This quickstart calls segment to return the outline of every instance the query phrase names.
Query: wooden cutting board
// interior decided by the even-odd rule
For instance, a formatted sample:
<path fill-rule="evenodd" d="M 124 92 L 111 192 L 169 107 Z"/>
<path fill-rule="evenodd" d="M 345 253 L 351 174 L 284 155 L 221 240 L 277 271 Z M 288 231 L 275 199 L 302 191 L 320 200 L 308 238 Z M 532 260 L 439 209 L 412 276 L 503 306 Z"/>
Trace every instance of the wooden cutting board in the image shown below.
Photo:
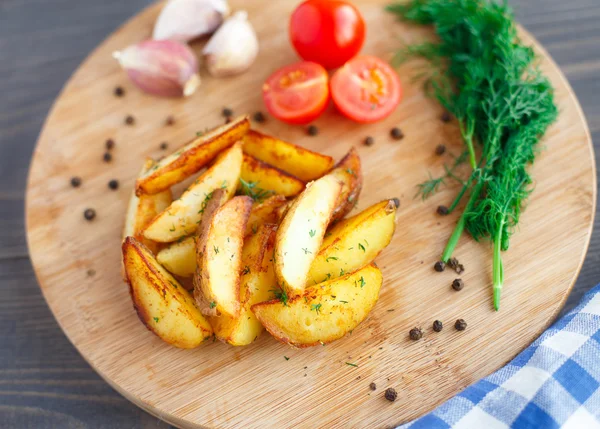
<path fill-rule="evenodd" d="M 214 428 L 316 427 L 363 428 L 389 427 L 420 416 L 509 361 L 548 326 L 562 306 L 580 270 L 590 238 L 596 199 L 595 165 L 589 132 L 578 102 L 563 75 L 542 48 L 523 30 L 523 38 L 536 46 L 543 68 L 554 84 L 561 115 L 544 140 L 543 149 L 532 171 L 536 187 L 505 257 L 505 286 L 500 313 L 491 309 L 491 249 L 487 243 L 478 244 L 466 236 L 462 238 L 455 254 L 466 266 L 464 290 L 452 291 L 453 272 L 435 273 L 432 269 L 458 216 L 439 217 L 435 212 L 437 205 L 449 203 L 458 189 L 452 184 L 425 202 L 415 198 L 416 185 L 426 179 L 428 171 L 437 176 L 462 148 L 456 124 L 440 122 L 441 107 L 425 97 L 419 84 L 411 82 L 412 65 L 399 70 L 405 89 L 404 101 L 393 115 L 377 125 L 358 125 L 340 116 L 332 107 L 316 122 L 320 135 L 310 138 L 301 127 L 288 126 L 271 118 L 256 128 L 339 159 L 352 146 L 358 147 L 366 177 L 359 210 L 385 198 L 401 198 L 398 227 L 392 243 L 377 260 L 385 278 L 380 300 L 367 320 L 345 338 L 327 346 L 295 351 L 264 334 L 251 346 L 240 348 L 210 342 L 194 350 L 179 350 L 162 342 L 139 323 L 120 275 L 120 244 L 124 215 L 134 178 L 145 156 L 161 156 L 160 143 L 166 140 L 173 149 L 192 138 L 197 131 L 222 123 L 221 110 L 225 105 L 239 114 L 264 110 L 260 93 L 261 84 L 274 69 L 298 60 L 287 39 L 288 16 L 299 1 L 229 1 L 234 9 L 246 8 L 259 36 L 262 51 L 250 71 L 236 78 L 214 79 L 206 75 L 198 92 L 187 100 L 153 98 L 134 88 L 112 58 L 111 52 L 148 37 L 161 5 L 152 6 L 127 23 L 97 48 L 70 79 L 49 115 L 33 157 L 27 192 L 27 228 L 30 253 L 42 291 L 64 332 L 84 357 L 106 381 L 135 404 L 176 426 Z M 427 30 L 400 24 L 382 10 L 387 0 L 355 1 L 369 25 L 364 52 L 388 58 L 403 41 L 415 41 L 429 34 Z M 102 162 L 105 141 L 111 137 L 116 143 L 111 164 Z M 423 340 L 410 342 L 407 332 L 416 325 L 425 328 Z M 382 397 L 388 386 L 398 390 L 398 400 L 392 404 Z M 400 141 L 391 140 L 388 130 L 400 125 L 406 137 Z M 98 211 L 94 222 L 84 221 L 83 212 L 88 206 Z M 457 332 L 452 326 L 458 317 L 468 321 L 467 331 Z M 441 334 L 432 331 L 431 324 L 437 318 L 446 324 Z M 71 176 L 82 176 L 83 185 L 75 190 L 69 183 Z M 449 147 L 446 155 L 437 157 L 433 151 L 439 143 Z M 121 182 L 118 191 L 108 190 L 107 182 L 114 178 Z M 360 145 L 365 136 L 375 137 L 374 147 Z M 127 91 L 121 99 L 112 94 L 119 84 Z M 135 125 L 124 125 L 125 116 L 134 115 Z M 172 127 L 164 124 L 169 114 L 177 121 Z M 199 53 L 204 41 L 192 45 Z M 372 381 L 378 390 L 368 389 Z"/>

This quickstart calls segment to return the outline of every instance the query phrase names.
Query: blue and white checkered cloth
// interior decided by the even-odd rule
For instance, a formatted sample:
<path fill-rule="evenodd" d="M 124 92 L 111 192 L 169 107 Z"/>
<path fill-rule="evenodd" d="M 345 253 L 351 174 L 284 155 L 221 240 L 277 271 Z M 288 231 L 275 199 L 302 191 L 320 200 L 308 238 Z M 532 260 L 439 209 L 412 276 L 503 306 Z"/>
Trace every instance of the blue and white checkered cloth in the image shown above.
<path fill-rule="evenodd" d="M 430 413 L 399 428 L 404 429 L 505 429 L 510 428 L 523 429 L 527 428 L 600 429 L 600 284 L 585 295 L 579 306 L 560 319 L 539 338 L 507 365 L 491 375 L 469 387 Z"/>

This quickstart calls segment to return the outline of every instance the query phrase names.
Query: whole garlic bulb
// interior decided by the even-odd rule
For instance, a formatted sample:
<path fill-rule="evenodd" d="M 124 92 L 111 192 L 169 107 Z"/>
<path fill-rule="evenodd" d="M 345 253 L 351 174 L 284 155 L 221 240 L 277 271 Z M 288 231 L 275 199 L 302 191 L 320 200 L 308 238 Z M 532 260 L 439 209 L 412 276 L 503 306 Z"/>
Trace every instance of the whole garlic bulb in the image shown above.
<path fill-rule="evenodd" d="M 222 24 L 224 20 L 229 14 L 230 10 L 226 0 L 170 0 L 163 8 L 155 24 L 153 35 L 153 39 L 158 40 L 176 40 L 182 42 L 187 42 L 203 35 L 211 34 Z"/>
<path fill-rule="evenodd" d="M 144 91 L 155 95 L 171 97 L 182 96 L 188 96 L 195 92 L 200 83 L 198 60 L 193 51 L 186 45 L 176 41 L 166 40 L 160 41 L 148 40 L 130 46 L 113 54 L 134 84 Z"/>
<path fill-rule="evenodd" d="M 249 68 L 256 58 L 259 48 L 258 40 L 255 32 L 252 26 L 247 19 L 247 13 L 244 11 L 239 11 L 225 21 L 222 25 L 211 38 L 203 50 L 206 65 L 210 74 L 216 77 L 232 76 L 244 72 Z"/>

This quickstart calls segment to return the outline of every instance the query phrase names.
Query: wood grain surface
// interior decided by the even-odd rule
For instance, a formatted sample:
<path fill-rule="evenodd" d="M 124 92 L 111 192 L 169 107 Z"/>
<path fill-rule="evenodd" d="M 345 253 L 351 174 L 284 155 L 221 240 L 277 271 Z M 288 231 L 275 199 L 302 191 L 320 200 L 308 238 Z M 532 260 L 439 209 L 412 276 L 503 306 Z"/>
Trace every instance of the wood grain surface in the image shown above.
<path fill-rule="evenodd" d="M 0 233 L 0 273 L 3 283 L 0 291 L 1 315 L 0 393 L 2 397 L 0 417 L 6 427 L 165 427 L 165 425 L 135 408 L 104 384 L 80 358 L 61 333 L 41 298 L 31 271 L 23 238 L 22 195 L 29 155 L 41 122 L 51 101 L 70 72 L 88 51 L 126 17 L 146 2 L 65 2 L 5 1 L 0 6 L 0 53 L 2 57 L 15 59 L 0 64 L 0 87 L 4 94 L 0 101 L 0 167 L 3 177 L 0 187 L 2 229 Z M 517 13 L 520 19 L 546 46 L 562 66 L 586 110 L 592 131 L 597 136 L 600 129 L 600 107 L 597 102 L 599 61 L 595 47 L 600 35 L 595 24 L 600 11 L 595 3 L 590 0 L 570 2 L 545 1 L 540 13 L 540 2 L 526 2 Z M 598 246 L 593 239 L 590 251 L 571 302 L 598 280 Z M 94 144 L 100 156 L 102 141 Z M 98 185 L 98 195 L 104 192 Z"/>

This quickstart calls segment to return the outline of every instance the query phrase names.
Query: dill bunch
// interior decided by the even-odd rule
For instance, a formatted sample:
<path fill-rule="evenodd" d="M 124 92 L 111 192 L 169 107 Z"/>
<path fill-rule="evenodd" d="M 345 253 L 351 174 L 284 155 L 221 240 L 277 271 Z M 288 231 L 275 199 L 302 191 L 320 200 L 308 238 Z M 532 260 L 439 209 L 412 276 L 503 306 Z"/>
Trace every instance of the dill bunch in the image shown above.
<path fill-rule="evenodd" d="M 472 171 L 451 206 L 453 210 L 466 194 L 470 196 L 442 255 L 442 261 L 447 262 L 452 255 L 460 237 L 465 229 L 477 240 L 488 239 L 493 243 L 493 306 L 498 311 L 504 278 L 504 271 L 501 252 L 507 250 L 525 203 L 532 190 L 532 180 L 527 169 L 537 154 L 536 146 L 548 127 L 556 120 L 558 113 L 551 84 L 539 71 L 532 48 L 522 44 L 518 37 L 513 13 L 505 2 L 501 3 L 491 0 L 412 0 L 407 3 L 388 5 L 387 10 L 406 21 L 434 27 L 438 40 L 425 42 L 404 48 L 396 56 L 397 63 L 416 57 L 426 59 L 430 65 L 425 84 L 425 90 L 457 118 Z M 432 180 L 418 186 L 431 194 L 437 191 L 426 184 Z"/>

